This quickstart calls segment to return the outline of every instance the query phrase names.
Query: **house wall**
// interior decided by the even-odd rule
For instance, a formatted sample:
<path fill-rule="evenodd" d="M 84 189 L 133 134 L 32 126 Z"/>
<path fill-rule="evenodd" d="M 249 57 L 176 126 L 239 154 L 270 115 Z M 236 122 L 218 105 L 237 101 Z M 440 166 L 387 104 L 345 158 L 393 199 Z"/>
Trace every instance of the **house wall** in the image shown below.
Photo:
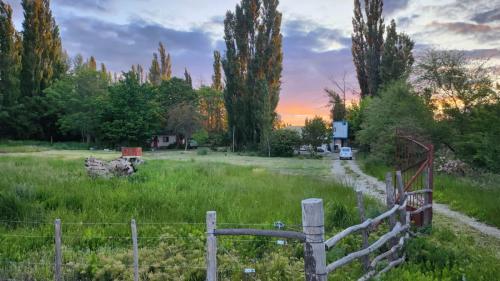
<path fill-rule="evenodd" d="M 165 148 L 176 143 L 176 136 L 174 135 L 158 135 L 158 148 Z M 152 141 L 152 146 L 154 146 L 154 144 Z"/>

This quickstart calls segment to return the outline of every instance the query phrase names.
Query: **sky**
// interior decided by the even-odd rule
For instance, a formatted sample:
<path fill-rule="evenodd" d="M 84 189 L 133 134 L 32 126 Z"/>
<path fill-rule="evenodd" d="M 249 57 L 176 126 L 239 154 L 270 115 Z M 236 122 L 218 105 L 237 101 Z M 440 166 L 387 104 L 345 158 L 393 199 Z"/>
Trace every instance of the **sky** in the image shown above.
<path fill-rule="evenodd" d="M 188 69 L 196 86 L 211 83 L 213 56 L 213 50 L 224 52 L 223 29 L 224 14 L 229 10 L 234 10 L 237 0 L 51 0 L 51 7 L 56 21 L 60 28 L 64 48 L 71 57 L 80 54 L 86 57 L 95 56 L 98 63 L 105 63 L 109 70 L 116 72 L 129 70 L 132 64 L 140 64 L 149 69 L 153 53 L 157 50 L 159 40 L 164 42 L 172 57 L 174 75 L 183 77 L 184 69 Z M 284 59 L 281 96 L 277 111 L 285 122 L 294 125 L 303 125 L 305 118 L 311 118 L 316 115 L 328 118 L 327 98 L 324 93 L 324 87 L 333 87 L 332 80 L 341 81 L 345 75 L 349 90 L 357 88 L 350 47 L 351 43 L 353 0 L 281 0 L 279 8 L 283 15 L 282 31 L 284 38 L 283 44 Z M 384 0 L 384 16 L 387 24 L 392 19 L 396 20 L 398 31 L 408 33 L 416 43 L 417 53 L 428 48 L 462 50 L 472 57 L 489 58 L 492 66 L 500 66 L 500 0 Z M 14 8 L 14 21 L 17 29 L 22 30 L 23 12 L 19 0 L 6 0 Z M 356 95 L 349 95 L 347 99 L 357 99 Z"/>

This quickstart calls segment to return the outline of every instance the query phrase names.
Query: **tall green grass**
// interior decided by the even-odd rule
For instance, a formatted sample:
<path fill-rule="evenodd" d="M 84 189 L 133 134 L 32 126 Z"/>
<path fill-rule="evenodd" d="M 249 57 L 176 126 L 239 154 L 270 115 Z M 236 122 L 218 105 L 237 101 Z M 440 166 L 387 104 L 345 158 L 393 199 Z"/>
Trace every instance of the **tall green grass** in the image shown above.
<path fill-rule="evenodd" d="M 482 221 L 500 228 L 500 183 L 498 175 L 489 175 L 485 174 L 476 178 L 448 175 L 434 172 L 434 187 L 433 198 L 438 202 L 447 204 L 453 209 L 474 217 Z M 366 173 L 375 177 L 383 181 L 386 173 L 392 169 L 379 162 L 374 161 L 369 158 L 361 158 L 360 162 L 362 170 Z"/>
<path fill-rule="evenodd" d="M 49 150 L 85 150 L 89 149 L 89 145 L 85 143 L 77 142 L 53 142 L 53 143 L 46 141 L 30 141 L 22 140 L 24 141 L 4 140 L 0 140 L 0 153 L 11 153 L 18 152 L 22 153 L 27 152 L 37 152 Z"/>

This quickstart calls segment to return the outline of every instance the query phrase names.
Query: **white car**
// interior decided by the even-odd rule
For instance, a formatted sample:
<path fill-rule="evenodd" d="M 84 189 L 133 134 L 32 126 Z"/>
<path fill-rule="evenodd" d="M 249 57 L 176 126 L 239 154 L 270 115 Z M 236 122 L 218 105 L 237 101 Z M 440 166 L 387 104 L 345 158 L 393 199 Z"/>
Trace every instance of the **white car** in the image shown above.
<path fill-rule="evenodd" d="M 340 149 L 340 153 L 339 156 L 340 160 L 342 160 L 347 159 L 352 160 L 353 157 L 352 150 L 350 147 L 343 147 Z"/>

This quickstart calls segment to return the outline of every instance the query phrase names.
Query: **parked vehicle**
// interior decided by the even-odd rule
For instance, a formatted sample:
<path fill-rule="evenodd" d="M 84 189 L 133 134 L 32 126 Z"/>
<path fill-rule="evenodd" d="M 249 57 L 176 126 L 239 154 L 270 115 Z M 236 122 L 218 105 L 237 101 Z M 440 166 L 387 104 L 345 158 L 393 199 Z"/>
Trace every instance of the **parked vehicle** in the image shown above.
<path fill-rule="evenodd" d="M 340 153 L 339 156 L 340 160 L 349 159 L 347 160 L 352 160 L 353 157 L 352 150 L 350 147 L 343 147 L 340 149 Z"/>
<path fill-rule="evenodd" d="M 191 149 L 196 149 L 198 148 L 198 144 L 195 140 L 191 139 L 190 139 L 188 144 L 188 148 Z"/>

